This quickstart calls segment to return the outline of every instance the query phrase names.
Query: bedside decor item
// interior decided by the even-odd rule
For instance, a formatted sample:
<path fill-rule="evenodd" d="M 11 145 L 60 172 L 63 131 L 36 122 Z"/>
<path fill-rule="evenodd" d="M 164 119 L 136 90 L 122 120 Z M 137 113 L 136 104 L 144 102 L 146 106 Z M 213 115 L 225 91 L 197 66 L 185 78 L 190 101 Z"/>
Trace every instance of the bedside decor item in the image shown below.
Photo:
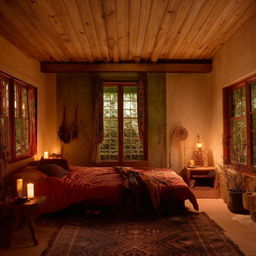
<path fill-rule="evenodd" d="M 201 136 L 197 135 L 196 140 L 196 148 L 195 155 L 196 161 L 196 165 L 201 166 L 203 166 L 204 162 L 203 164 L 203 144 L 200 139 L 200 137 Z"/>
<path fill-rule="evenodd" d="M 44 152 L 43 158 L 45 159 L 49 159 L 49 153 L 48 152 Z"/>
<path fill-rule="evenodd" d="M 178 154 L 179 160 L 179 168 L 181 168 L 181 170 L 184 166 L 185 152 L 185 145 L 184 143 L 184 148 L 182 153 L 181 142 L 185 140 L 186 140 L 188 136 L 188 132 L 187 129 L 180 125 L 176 127 L 173 130 L 170 140 L 169 160 L 169 168 L 173 167 L 172 166 L 171 157 L 172 146 L 176 143 L 179 151 L 179 156 Z"/>
<path fill-rule="evenodd" d="M 68 144 L 69 143 L 73 140 L 77 138 L 78 134 L 78 127 L 77 123 L 78 115 L 78 106 L 75 107 L 74 119 L 70 126 L 67 125 L 66 114 L 66 106 L 64 106 L 63 113 L 63 117 L 61 125 L 58 130 L 58 136 L 61 142 L 62 142 L 61 149 L 61 155 L 63 155 L 64 149 L 64 144 Z"/>
<path fill-rule="evenodd" d="M 23 195 L 23 179 L 20 178 L 16 180 L 16 184 L 17 194 L 18 197 L 22 197 Z"/>
<path fill-rule="evenodd" d="M 193 160 L 189 160 L 188 166 L 191 167 L 195 166 L 195 161 Z"/>
<path fill-rule="evenodd" d="M 40 159 L 40 158 L 36 153 L 36 156 L 35 154 L 33 158 L 34 160 L 35 161 L 39 161 Z"/>
<path fill-rule="evenodd" d="M 34 198 L 34 184 L 32 183 L 28 183 L 27 186 L 27 195 L 28 199 L 30 199 Z"/>

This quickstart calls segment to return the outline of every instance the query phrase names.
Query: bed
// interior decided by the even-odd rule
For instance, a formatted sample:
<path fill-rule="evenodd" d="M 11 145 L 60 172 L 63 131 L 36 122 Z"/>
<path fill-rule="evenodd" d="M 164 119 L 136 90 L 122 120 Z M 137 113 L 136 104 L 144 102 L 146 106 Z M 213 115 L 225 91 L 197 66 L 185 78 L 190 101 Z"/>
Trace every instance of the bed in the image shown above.
<path fill-rule="evenodd" d="M 24 179 L 25 183 L 30 182 L 35 182 L 35 196 L 45 195 L 47 198 L 46 202 L 40 209 L 38 214 L 41 214 L 58 211 L 73 205 L 83 202 L 93 203 L 95 205 L 112 205 L 114 206 L 119 204 L 124 185 L 124 180 L 120 172 L 120 167 L 91 167 L 73 166 L 65 173 L 63 173 L 62 177 L 56 177 L 59 175 L 47 175 L 41 171 L 37 166 L 30 166 L 15 175 L 16 178 L 20 177 Z M 157 187 L 161 202 L 168 202 L 171 193 L 173 199 L 184 204 L 184 200 L 189 200 L 195 210 L 198 210 L 198 206 L 196 198 L 182 178 L 173 171 L 169 169 L 159 168 L 135 168 L 125 167 L 133 170 L 132 171 L 145 179 L 158 182 Z"/>

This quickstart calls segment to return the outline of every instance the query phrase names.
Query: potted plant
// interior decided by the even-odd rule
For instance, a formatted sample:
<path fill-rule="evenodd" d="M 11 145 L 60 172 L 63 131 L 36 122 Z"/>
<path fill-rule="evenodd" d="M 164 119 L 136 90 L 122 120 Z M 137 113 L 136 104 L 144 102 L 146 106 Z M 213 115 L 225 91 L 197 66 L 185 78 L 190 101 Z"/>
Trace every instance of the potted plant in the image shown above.
<path fill-rule="evenodd" d="M 242 171 L 242 167 L 240 163 L 235 163 L 231 164 L 226 164 L 220 165 L 219 163 L 219 168 L 222 172 L 224 182 L 225 182 L 227 189 L 227 206 L 230 211 L 234 213 L 238 213 L 245 214 L 249 212 L 245 210 L 243 206 L 243 193 L 246 192 L 245 187 L 245 181 L 244 176 Z"/>

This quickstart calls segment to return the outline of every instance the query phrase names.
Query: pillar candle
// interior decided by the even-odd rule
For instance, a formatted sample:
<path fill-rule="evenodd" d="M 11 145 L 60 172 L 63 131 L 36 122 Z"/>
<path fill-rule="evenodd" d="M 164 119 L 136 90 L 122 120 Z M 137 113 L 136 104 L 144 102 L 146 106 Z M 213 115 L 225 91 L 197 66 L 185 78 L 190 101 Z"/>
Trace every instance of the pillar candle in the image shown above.
<path fill-rule="evenodd" d="M 38 155 L 34 155 L 34 161 L 38 161 L 39 160 L 39 156 Z"/>
<path fill-rule="evenodd" d="M 16 183 L 17 195 L 18 197 L 22 197 L 23 193 L 23 179 L 17 179 Z"/>
<path fill-rule="evenodd" d="M 28 199 L 34 198 L 34 184 L 32 183 L 28 183 L 27 186 L 27 195 Z"/>
<path fill-rule="evenodd" d="M 49 153 L 48 152 L 44 152 L 44 159 L 48 159 L 49 157 Z"/>
<path fill-rule="evenodd" d="M 195 161 L 193 160 L 189 160 L 189 166 L 194 166 L 195 165 Z"/>

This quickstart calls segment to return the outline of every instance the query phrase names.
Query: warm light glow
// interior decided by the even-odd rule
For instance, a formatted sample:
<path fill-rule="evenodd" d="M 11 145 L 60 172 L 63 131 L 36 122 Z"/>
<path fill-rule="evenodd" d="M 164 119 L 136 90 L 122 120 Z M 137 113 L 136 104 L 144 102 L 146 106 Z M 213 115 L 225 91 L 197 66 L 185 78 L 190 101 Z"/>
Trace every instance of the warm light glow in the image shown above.
<path fill-rule="evenodd" d="M 28 183 L 27 186 L 27 195 L 28 199 L 34 198 L 34 184 L 32 183 Z"/>
<path fill-rule="evenodd" d="M 195 161 L 193 160 L 189 160 L 189 166 L 194 166 L 195 165 Z"/>
<path fill-rule="evenodd" d="M 200 149 L 201 149 L 203 145 L 200 141 L 198 144 L 197 142 L 197 148 Z"/>
<path fill-rule="evenodd" d="M 44 152 L 44 159 L 48 159 L 49 157 L 49 153 L 48 152 Z"/>
<path fill-rule="evenodd" d="M 39 160 L 39 156 L 38 155 L 34 155 L 34 161 L 38 161 Z"/>
<path fill-rule="evenodd" d="M 23 193 L 23 179 L 17 179 L 16 183 L 17 195 L 18 197 L 22 197 Z"/>

